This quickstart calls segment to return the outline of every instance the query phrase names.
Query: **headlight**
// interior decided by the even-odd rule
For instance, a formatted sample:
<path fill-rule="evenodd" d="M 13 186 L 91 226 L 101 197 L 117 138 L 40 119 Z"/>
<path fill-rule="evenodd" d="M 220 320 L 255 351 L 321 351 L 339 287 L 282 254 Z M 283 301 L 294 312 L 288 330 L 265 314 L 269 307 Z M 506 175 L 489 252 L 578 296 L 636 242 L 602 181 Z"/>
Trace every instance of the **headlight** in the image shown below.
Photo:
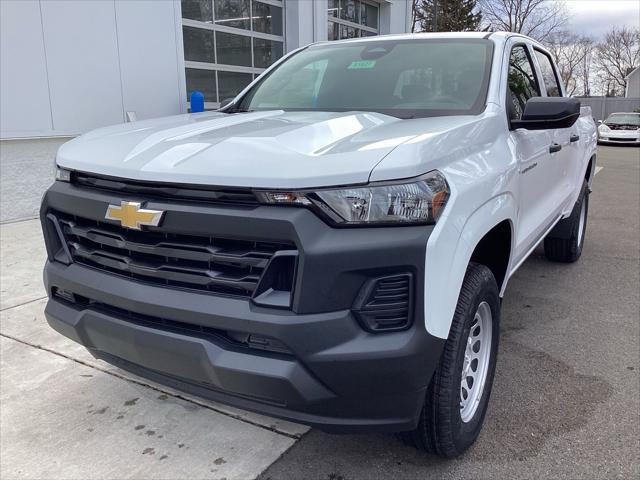
<path fill-rule="evenodd" d="M 607 132 L 611 129 L 605 124 L 601 124 L 599 127 L 600 132 L 601 131 Z"/>
<path fill-rule="evenodd" d="M 56 179 L 57 181 L 70 182 L 71 178 L 71 172 L 68 170 L 58 167 L 56 167 Z"/>
<path fill-rule="evenodd" d="M 439 171 L 432 171 L 417 181 L 409 183 L 391 183 L 361 187 L 348 187 L 313 191 L 295 192 L 258 192 L 258 197 L 263 203 L 308 206 L 314 208 L 335 223 L 345 225 L 386 225 L 432 224 L 436 222 L 443 210 L 449 197 L 450 191 L 444 176 Z"/>

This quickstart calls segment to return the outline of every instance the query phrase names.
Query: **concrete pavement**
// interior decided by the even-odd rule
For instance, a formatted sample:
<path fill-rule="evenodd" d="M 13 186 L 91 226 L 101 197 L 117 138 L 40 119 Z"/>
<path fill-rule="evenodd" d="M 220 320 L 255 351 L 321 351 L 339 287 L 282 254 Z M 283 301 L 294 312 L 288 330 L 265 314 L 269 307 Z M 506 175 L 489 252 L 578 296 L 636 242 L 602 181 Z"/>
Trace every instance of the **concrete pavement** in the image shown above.
<path fill-rule="evenodd" d="M 105 373 L 46 351 L 3 337 L 0 344 L 2 352 L 2 379 L 1 394 L 2 407 L 1 466 L 2 478 L 64 478 L 68 479 L 109 478 L 253 478 L 293 443 L 293 439 L 210 410 L 193 403 Z"/>
<path fill-rule="evenodd" d="M 35 217 L 38 213 L 41 196 L 51 183 L 55 175 L 54 162 L 57 149 L 71 138 L 65 137 L 53 138 L 21 140 L 4 140 L 0 142 L 0 223 L 2 223 Z"/>

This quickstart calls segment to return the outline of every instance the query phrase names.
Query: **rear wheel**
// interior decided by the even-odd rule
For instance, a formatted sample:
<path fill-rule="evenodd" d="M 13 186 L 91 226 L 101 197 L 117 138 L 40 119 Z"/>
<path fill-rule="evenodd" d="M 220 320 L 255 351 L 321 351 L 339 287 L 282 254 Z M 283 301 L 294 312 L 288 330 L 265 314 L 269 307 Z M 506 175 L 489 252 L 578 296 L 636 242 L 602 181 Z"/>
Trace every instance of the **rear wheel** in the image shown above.
<path fill-rule="evenodd" d="M 581 255 L 585 237 L 587 221 L 589 201 L 589 193 L 586 180 L 583 184 L 579 197 L 575 204 L 570 216 L 560 221 L 544 240 L 544 250 L 546 258 L 552 261 L 571 263 L 577 261 Z"/>
<path fill-rule="evenodd" d="M 499 332 L 500 304 L 498 287 L 491 271 L 485 266 L 471 263 L 466 273 L 449 335 L 441 359 L 427 390 L 425 401 L 417 428 L 410 432 L 401 433 L 401 438 L 407 443 L 425 451 L 445 457 L 454 457 L 461 454 L 474 443 L 481 429 L 486 411 L 493 381 L 497 355 Z"/>

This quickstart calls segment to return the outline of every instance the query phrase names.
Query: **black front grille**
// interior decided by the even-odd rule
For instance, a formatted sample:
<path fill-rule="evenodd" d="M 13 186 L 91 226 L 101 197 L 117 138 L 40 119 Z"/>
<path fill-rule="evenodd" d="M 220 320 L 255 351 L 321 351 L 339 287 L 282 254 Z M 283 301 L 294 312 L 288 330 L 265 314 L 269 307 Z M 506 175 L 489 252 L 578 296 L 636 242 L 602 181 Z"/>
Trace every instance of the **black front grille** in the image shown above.
<path fill-rule="evenodd" d="M 52 212 L 49 218 L 56 223 L 73 262 L 78 263 L 146 282 L 171 287 L 186 288 L 215 293 L 246 297 L 261 293 L 266 287 L 281 291 L 290 292 L 293 284 L 294 262 L 273 262 L 277 272 L 269 272 L 269 286 L 259 284 L 272 258 L 278 252 L 295 253 L 295 246 L 286 243 L 264 242 L 207 236 L 186 235 L 156 231 L 135 231 L 103 222 Z"/>
<path fill-rule="evenodd" d="M 634 131 L 640 129 L 637 125 L 623 124 L 607 124 L 608 127 L 612 130 L 627 130 Z"/>
<path fill-rule="evenodd" d="M 412 274 L 406 273 L 373 279 L 366 283 L 355 302 L 354 309 L 357 316 L 366 329 L 374 332 L 402 330 L 409 327 L 411 322 L 413 303 L 412 287 L 413 279 Z"/>
<path fill-rule="evenodd" d="M 75 186 L 101 190 L 118 194 L 142 196 L 149 196 L 155 199 L 161 198 L 182 201 L 189 201 L 204 202 L 214 204 L 231 204 L 235 206 L 257 206 L 259 203 L 256 196 L 250 189 L 236 188 L 220 188 L 192 185 L 178 185 L 122 179 L 92 175 L 81 172 L 72 172 L 71 181 Z"/>

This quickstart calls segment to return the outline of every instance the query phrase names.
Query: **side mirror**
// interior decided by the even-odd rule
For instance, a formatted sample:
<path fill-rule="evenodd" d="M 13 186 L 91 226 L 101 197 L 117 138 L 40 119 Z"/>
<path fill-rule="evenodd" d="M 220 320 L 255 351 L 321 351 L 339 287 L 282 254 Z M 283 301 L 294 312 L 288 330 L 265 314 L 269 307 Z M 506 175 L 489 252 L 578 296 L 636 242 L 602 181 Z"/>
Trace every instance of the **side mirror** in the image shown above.
<path fill-rule="evenodd" d="M 580 115 L 580 101 L 574 98 L 564 97 L 533 97 L 528 100 L 525 106 L 523 114 L 521 119 L 511 121 L 511 129 L 517 129 L 521 128 L 531 130 L 559 129 L 571 127 L 577 120 Z"/>
<path fill-rule="evenodd" d="M 223 100 L 222 100 L 220 104 L 220 109 L 221 109 L 227 106 L 233 102 L 234 98 L 227 98 Z"/>
<path fill-rule="evenodd" d="M 598 125 L 603 124 L 603 120 L 598 120 L 597 123 L 600 124 Z"/>

